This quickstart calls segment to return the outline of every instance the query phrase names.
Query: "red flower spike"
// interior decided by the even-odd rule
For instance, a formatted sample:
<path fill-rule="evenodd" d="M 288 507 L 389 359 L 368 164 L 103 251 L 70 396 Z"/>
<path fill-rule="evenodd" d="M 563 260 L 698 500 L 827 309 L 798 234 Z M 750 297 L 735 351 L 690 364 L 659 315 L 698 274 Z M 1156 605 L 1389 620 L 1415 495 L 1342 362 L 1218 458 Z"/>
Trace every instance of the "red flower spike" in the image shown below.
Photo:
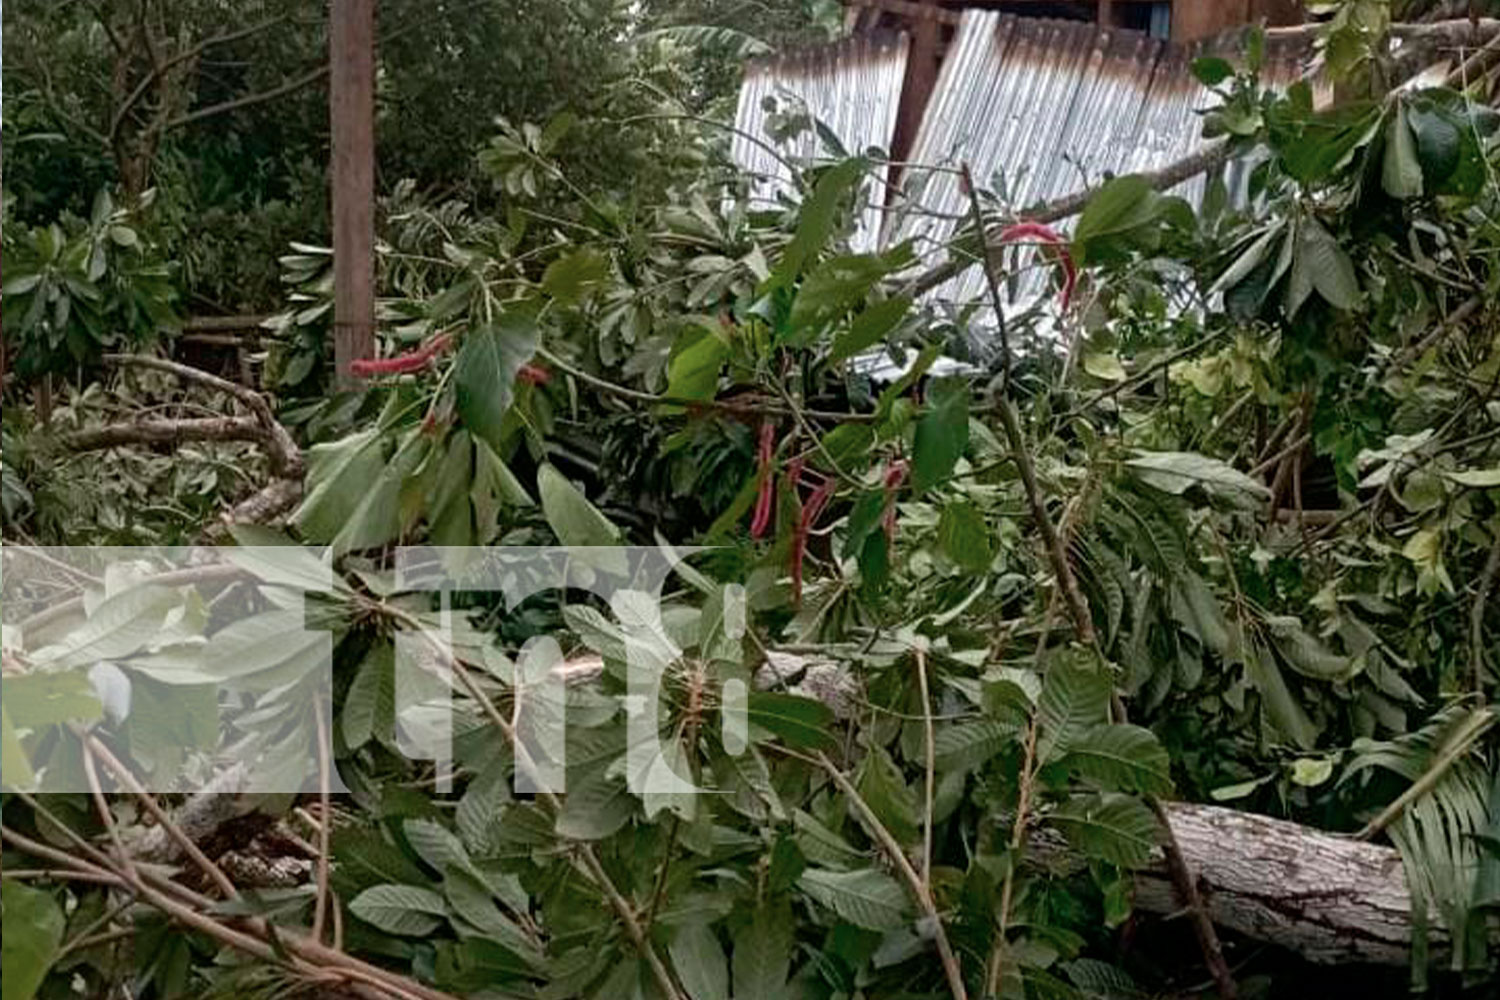
<path fill-rule="evenodd" d="M 551 381 L 551 371 L 544 367 L 533 363 L 527 363 L 522 365 L 518 371 L 517 376 L 520 381 L 533 385 L 545 385 Z"/>
<path fill-rule="evenodd" d="M 775 431 L 775 424 L 768 419 L 762 422 L 758 450 L 759 480 L 758 493 L 750 530 L 752 538 L 759 539 L 764 536 L 770 525 L 774 501 L 775 478 L 772 472 L 771 465 L 773 454 Z"/>
<path fill-rule="evenodd" d="M 452 339 L 449 334 L 439 334 L 414 350 L 385 359 L 357 359 L 350 362 L 350 372 L 353 376 L 364 378 L 387 374 L 403 374 L 419 371 L 426 367 L 436 355 L 451 347 Z"/>
<path fill-rule="evenodd" d="M 793 600 L 795 605 L 800 605 L 803 575 L 803 564 L 808 536 L 814 523 L 831 497 L 836 484 L 832 478 L 825 478 L 823 482 L 816 488 L 803 508 L 793 540 L 790 562 L 793 590 Z"/>
<path fill-rule="evenodd" d="M 1068 241 L 1049 226 L 1036 222 L 1024 221 L 1008 227 L 1002 231 L 999 237 L 1000 244 L 1029 240 L 1048 244 L 1052 249 L 1063 271 L 1063 285 L 1060 295 L 1060 305 L 1065 312 L 1068 308 L 1077 283 L 1077 269 L 1068 247 Z"/>
<path fill-rule="evenodd" d="M 885 493 L 884 509 L 882 513 L 881 522 L 889 543 L 893 544 L 896 531 L 896 515 L 895 504 L 897 492 L 907 476 L 908 464 L 903 458 L 891 461 L 886 471 L 883 482 Z"/>

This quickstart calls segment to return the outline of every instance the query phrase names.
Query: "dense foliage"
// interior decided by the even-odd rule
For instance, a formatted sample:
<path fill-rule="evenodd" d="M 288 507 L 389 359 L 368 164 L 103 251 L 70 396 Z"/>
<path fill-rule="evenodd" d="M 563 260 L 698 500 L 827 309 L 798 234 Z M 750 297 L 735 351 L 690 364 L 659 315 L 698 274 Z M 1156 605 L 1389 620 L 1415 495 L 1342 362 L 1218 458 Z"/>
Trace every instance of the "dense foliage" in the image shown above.
<path fill-rule="evenodd" d="M 1016 268 L 1065 269 L 1028 246 L 985 249 L 994 297 L 944 310 L 916 300 L 917 247 L 851 254 L 846 239 L 872 183 L 867 158 L 798 163 L 794 195 L 752 210 L 711 123 L 672 114 L 643 133 L 613 131 L 614 107 L 577 107 L 577 121 L 522 102 L 492 131 L 455 197 L 424 181 L 391 189 L 382 212 L 383 353 L 428 352 L 412 372 L 374 373 L 363 392 L 324 398 L 328 255 L 311 240 L 280 261 L 291 291 L 266 373 L 307 456 L 303 497 L 282 528 L 239 527 L 240 542 L 300 541 L 243 600 L 257 612 L 231 638 L 274 644 L 288 622 L 275 585 L 337 570 L 321 622 L 335 637 L 332 746 L 348 796 L 310 822 L 279 799 L 250 804 L 332 844 L 331 895 L 306 882 L 200 908 L 221 932 L 263 917 L 267 955 L 238 963 L 212 926 L 174 934 L 161 905 L 137 915 L 119 890 L 45 872 L 5 881 L 7 996 L 101 995 L 125 980 L 142 996 L 274 996 L 314 983 L 303 936 L 333 902 L 338 949 L 454 995 L 648 997 L 1138 996 L 1202 990 L 1203 965 L 1132 945 L 1132 871 L 1152 861 L 1162 800 L 1213 801 L 1396 845 L 1413 894 L 1451 945 L 1442 955 L 1413 946 L 1416 982 L 1493 984 L 1491 937 L 1500 891 L 1500 778 L 1493 727 L 1500 640 L 1500 149 L 1496 115 L 1464 83 L 1384 92 L 1379 32 L 1351 31 L 1347 17 L 1328 30 L 1353 81 L 1335 108 L 1314 108 L 1310 86 L 1264 91 L 1254 42 L 1242 63 L 1203 59 L 1193 69 L 1224 96 L 1207 129 L 1259 160 L 1245 193 L 1214 179 L 1199 207 L 1128 176 L 1102 183 L 1064 241 L 1080 285 L 1068 299 L 994 309 Z M 234 693 L 231 713 L 277 717 L 307 745 L 329 722 L 289 654 L 246 657 L 231 675 L 206 672 L 195 651 L 225 640 L 197 590 L 108 574 L 83 615 L 6 631 L 5 783 L 78 764 L 69 722 L 152 757 L 155 685 Z M 717 794 L 635 794 L 626 779 L 628 717 L 643 709 L 625 683 L 619 611 L 557 593 L 507 609 L 492 594 L 461 594 L 455 643 L 435 651 L 458 679 L 454 773 L 404 755 L 395 713 L 395 633 L 443 613 L 429 595 L 399 590 L 390 555 L 396 544 L 610 546 L 709 546 L 667 591 L 657 766 Z M 81 191 L 27 207 L 29 228 L 6 241 L 5 332 L 21 377 L 95 361 L 103 348 L 147 349 L 172 305 L 158 272 L 178 251 L 100 198 L 84 221 Z M 72 543 L 190 541 L 212 520 L 198 493 L 233 502 L 250 491 L 215 441 L 198 454 L 61 464 L 66 438 L 165 391 L 134 373 L 70 393 L 50 429 L 17 428 L 26 474 L 6 470 L 7 535 Z M 539 635 L 603 669 L 570 692 L 566 795 L 513 795 L 518 661 Z M 29 866 L 27 845 L 99 852 L 141 821 L 134 798 L 6 797 L 6 872 Z M 459 94 L 452 114 L 395 125 L 402 166 L 428 178 L 494 96 Z M 108 716 L 85 670 L 102 630 L 138 709 Z M 1298 991 L 1302 970 L 1246 950 L 1240 974 L 1277 996 Z M 656 166 L 628 193 L 606 175 L 607 132 Z M 943 364 L 965 342 L 1004 337 L 992 367 Z M 450 97 L 437 80 L 391 97 L 391 115 Z M 131 516 L 145 480 L 174 499 L 168 515 Z M 901 367 L 894 382 L 874 383 L 854 361 L 873 349 Z M 978 189 L 973 208 L 988 232 L 1016 210 Z M 721 719 L 740 698 L 751 726 L 740 747 Z M 137 624 L 172 620 L 169 651 Z M 129 918 L 135 941 L 93 938 Z M 976 225 L 952 249 L 974 255 Z"/>

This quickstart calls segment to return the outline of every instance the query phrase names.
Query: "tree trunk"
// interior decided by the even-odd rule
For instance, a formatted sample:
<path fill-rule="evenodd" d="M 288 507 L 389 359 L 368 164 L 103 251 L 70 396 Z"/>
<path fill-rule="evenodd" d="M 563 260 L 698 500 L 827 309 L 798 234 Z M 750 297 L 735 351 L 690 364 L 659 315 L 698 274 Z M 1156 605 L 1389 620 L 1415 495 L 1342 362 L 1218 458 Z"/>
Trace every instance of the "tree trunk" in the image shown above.
<path fill-rule="evenodd" d="M 349 365 L 354 360 L 373 357 L 375 312 L 374 281 L 374 0 L 333 0 L 330 17 L 330 107 L 332 146 L 332 191 L 335 301 L 334 318 L 336 372 L 341 388 L 355 384 Z"/>
<path fill-rule="evenodd" d="M 1411 903 L 1400 858 L 1395 849 L 1322 832 L 1298 824 L 1222 807 L 1168 802 L 1166 809 L 1170 825 L 1187 863 L 1197 877 L 1204 903 L 1215 926 L 1283 947 L 1312 962 L 1404 965 L 1410 961 Z M 1159 852 L 1155 864 L 1136 873 L 1135 907 L 1143 912 L 1174 915 L 1182 910 Z M 1045 864 L 1063 862 L 1068 849 L 1060 840 L 1043 834 L 1032 838 L 1033 858 Z M 1428 925 L 1434 954 L 1447 948 L 1447 936 L 1434 916 Z"/>

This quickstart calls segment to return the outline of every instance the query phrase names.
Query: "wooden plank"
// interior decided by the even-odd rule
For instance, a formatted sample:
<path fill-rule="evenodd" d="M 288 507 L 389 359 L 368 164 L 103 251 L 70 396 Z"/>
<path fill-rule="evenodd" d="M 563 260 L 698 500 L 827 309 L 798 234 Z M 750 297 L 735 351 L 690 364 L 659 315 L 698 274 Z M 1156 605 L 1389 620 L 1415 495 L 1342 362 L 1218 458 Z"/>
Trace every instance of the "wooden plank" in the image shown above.
<path fill-rule="evenodd" d="M 340 386 L 352 385 L 351 361 L 374 356 L 374 95 L 375 77 L 374 44 L 375 0 L 332 0 L 330 18 L 330 101 L 335 302 L 334 317 L 336 371 Z"/>

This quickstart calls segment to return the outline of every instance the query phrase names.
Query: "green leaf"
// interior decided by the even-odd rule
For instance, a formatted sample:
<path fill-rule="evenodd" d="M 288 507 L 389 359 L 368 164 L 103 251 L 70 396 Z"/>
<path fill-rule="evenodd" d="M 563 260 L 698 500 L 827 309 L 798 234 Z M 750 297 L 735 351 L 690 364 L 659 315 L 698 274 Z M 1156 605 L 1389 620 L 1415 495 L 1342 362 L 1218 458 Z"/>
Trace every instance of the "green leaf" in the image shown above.
<path fill-rule="evenodd" d="M 748 721 L 778 737 L 790 747 L 802 749 L 830 749 L 837 743 L 832 732 L 834 717 L 832 710 L 821 702 L 797 695 L 772 692 L 752 692 L 748 700 Z"/>
<path fill-rule="evenodd" d="M 332 571 L 331 565 L 321 559 L 311 550 L 294 542 L 282 531 L 258 525 L 234 524 L 229 529 L 239 547 L 223 549 L 225 559 L 252 574 L 260 581 L 315 593 L 325 593 L 335 589 L 346 589 L 343 583 Z"/>
<path fill-rule="evenodd" d="M 668 946 L 668 952 L 684 989 L 692 1000 L 724 1000 L 729 997 L 729 967 L 722 947 L 709 922 L 691 921 L 680 925 Z"/>
<path fill-rule="evenodd" d="M 1111 680 L 1101 671 L 1076 665 L 1066 660 L 1057 660 L 1047 669 L 1038 703 L 1038 710 L 1042 731 L 1039 747 L 1040 759 L 1046 761 L 1068 751 L 1083 734 L 1094 727 L 1108 721 L 1111 687 Z"/>
<path fill-rule="evenodd" d="M 990 532 L 979 509 L 971 501 L 955 499 L 944 506 L 938 525 L 938 540 L 944 554 L 956 564 L 968 570 L 979 572 L 988 568 L 993 558 Z"/>
<path fill-rule="evenodd" d="M 1298 226 L 1296 247 L 1287 293 L 1287 314 L 1294 317 L 1312 290 L 1316 290 L 1331 305 L 1340 310 L 1353 310 L 1360 303 L 1360 287 L 1352 260 L 1335 239 L 1317 220 L 1309 217 L 1302 219 Z"/>
<path fill-rule="evenodd" d="M 513 402 L 515 380 L 519 370 L 536 352 L 539 340 L 534 318 L 518 312 L 506 312 L 495 324 L 477 327 L 466 334 L 455 364 L 454 375 L 455 401 L 458 412 L 466 427 L 474 434 L 488 443 L 498 452 L 503 446 L 505 417 Z"/>
<path fill-rule="evenodd" d="M 302 536 L 312 543 L 325 543 L 332 541 L 346 525 L 385 465 L 383 440 L 379 428 L 370 428 L 333 442 L 311 446 L 307 453 L 307 495 L 292 518 Z"/>
<path fill-rule="evenodd" d="M 6 880 L 0 888 L 0 908 L 3 912 L 4 933 L 0 937 L 0 1000 L 32 1000 L 58 954 L 65 927 L 64 913 L 50 892 L 31 888 L 13 880 Z"/>
<path fill-rule="evenodd" d="M 1442 473 L 1446 478 L 1458 484 L 1474 488 L 1489 488 L 1500 487 L 1500 465 L 1495 468 L 1482 470 L 1476 469 Z"/>
<path fill-rule="evenodd" d="M 1423 193 L 1423 169 L 1418 157 L 1416 142 L 1412 133 L 1404 106 L 1397 104 L 1390 116 L 1387 124 L 1382 169 L 1382 185 L 1387 194 L 1399 199 L 1418 197 Z"/>
<path fill-rule="evenodd" d="M 421 886 L 386 884 L 372 887 L 362 892 L 349 903 L 349 910 L 357 917 L 385 932 L 397 935 L 419 937 L 428 935 L 439 926 L 448 913 L 448 907 L 443 897 L 436 891 Z"/>
<path fill-rule="evenodd" d="M 669 365 L 667 395 L 683 399 L 710 400 L 716 397 L 720 373 L 725 362 L 730 357 L 730 345 L 715 332 L 702 326 L 684 338 L 686 345 L 675 352 Z M 682 406 L 662 406 L 663 412 L 682 412 Z"/>
<path fill-rule="evenodd" d="M 424 461 L 432 446 L 432 439 L 413 427 L 405 434 L 391 460 L 372 481 L 359 484 L 360 501 L 331 542 L 331 548 L 335 554 L 380 547 L 394 540 L 400 535 L 408 517 L 403 511 L 402 493 Z"/>
<path fill-rule="evenodd" d="M 1015 725 L 994 720 L 959 723 L 939 729 L 934 738 L 936 766 L 940 772 L 965 771 L 978 768 L 999 753 L 1015 739 L 1018 729 Z"/>
<path fill-rule="evenodd" d="M 1253 643 L 1245 650 L 1246 673 L 1252 685 L 1260 695 L 1269 720 L 1274 727 L 1301 748 L 1309 749 L 1316 743 L 1318 732 L 1301 703 L 1292 694 L 1281 671 L 1270 652 Z"/>
<path fill-rule="evenodd" d="M 378 642 L 361 662 L 346 694 L 341 714 L 341 730 L 345 743 L 351 751 L 358 749 L 378 734 L 383 741 L 393 736 L 395 687 L 394 674 L 394 648 L 389 642 Z"/>
<path fill-rule="evenodd" d="M 1316 787 L 1327 781 L 1332 776 L 1334 761 L 1330 758 L 1300 758 L 1293 763 L 1290 776 L 1293 783 L 1307 787 Z"/>
<path fill-rule="evenodd" d="M 566 477 L 550 464 L 544 464 L 538 471 L 538 488 L 545 518 L 562 545 L 576 547 L 618 545 L 620 537 L 619 531 Z"/>
<path fill-rule="evenodd" d="M 859 927 L 880 931 L 893 930 L 908 923 L 908 903 L 900 885 L 889 875 L 871 868 L 848 872 L 836 872 L 823 869 L 808 869 L 798 879 L 798 886 L 816 901 L 832 910 L 841 918 Z"/>
<path fill-rule="evenodd" d="M 864 758 L 855 777 L 855 784 L 860 796 L 899 842 L 905 844 L 914 842 L 918 834 L 918 812 L 916 798 L 894 761 L 883 747 L 874 747 Z M 853 815 L 853 803 L 849 806 Z"/>
<path fill-rule="evenodd" d="M 1160 197 L 1145 179 L 1137 175 L 1127 175 L 1107 181 L 1090 200 L 1079 220 L 1073 234 L 1072 252 L 1077 263 L 1081 265 L 1107 255 L 1121 239 L 1151 222 L 1157 216 Z"/>
<path fill-rule="evenodd" d="M 1212 56 L 1206 56 L 1195 59 L 1190 66 L 1194 75 L 1205 87 L 1215 87 L 1234 75 L 1234 69 L 1232 64 L 1224 58 Z"/>
<path fill-rule="evenodd" d="M 829 360 L 830 364 L 837 364 L 878 344 L 905 318 L 912 304 L 910 296 L 897 296 L 869 305 L 857 315 L 846 332 L 835 338 Z"/>
<path fill-rule="evenodd" d="M 1141 452 L 1124 463 L 1142 480 L 1157 489 L 1179 496 L 1195 485 L 1214 496 L 1245 505 L 1256 505 L 1269 499 L 1270 491 L 1262 484 L 1222 461 L 1198 454 L 1185 452 Z"/>
<path fill-rule="evenodd" d="M 768 284 L 769 288 L 785 287 L 801 275 L 806 266 L 824 249 L 833 233 L 841 200 L 862 175 L 866 167 L 864 159 L 856 158 L 843 161 L 825 170 L 802 205 L 797 228 Z"/>
<path fill-rule="evenodd" d="M 0 697 L 0 782 L 9 787 L 20 788 L 30 788 L 35 782 L 35 775 L 9 714 L 3 703 L 3 697 Z"/>
<path fill-rule="evenodd" d="M 1125 868 L 1139 867 L 1148 861 L 1156 844 L 1157 828 L 1155 816 L 1138 798 L 1112 793 L 1073 799 L 1051 814 L 1050 823 L 1059 829 L 1073 846 L 1088 856 Z"/>
<path fill-rule="evenodd" d="M 794 922 L 789 908 L 784 905 L 766 902 L 756 909 L 749 924 L 734 936 L 732 963 L 733 997 L 737 1000 L 786 1000 L 786 982 L 791 966 Z"/>
<path fill-rule="evenodd" d="M 7 715 L 15 725 L 31 730 L 71 721 L 89 722 L 102 718 L 103 710 L 94 687 L 86 674 L 81 672 L 42 672 L 5 676 L 0 682 L 0 693 Z"/>
<path fill-rule="evenodd" d="M 610 262 L 598 249 L 584 246 L 551 262 L 544 271 L 541 284 L 543 291 L 565 306 L 575 304 L 586 296 L 609 277 Z"/>
<path fill-rule="evenodd" d="M 603 771 L 598 771 L 577 782 L 570 777 L 569 789 L 562 809 L 558 815 L 555 829 L 559 835 L 570 839 L 590 841 L 599 840 L 612 835 L 624 827 L 633 814 L 635 801 L 623 779 L 607 776 Z"/>
<path fill-rule="evenodd" d="M 917 423 L 913 448 L 912 483 L 914 489 L 919 495 L 948 478 L 967 447 L 969 432 L 969 393 L 967 385 L 960 379 L 948 379 L 932 383 L 929 393 L 930 407 Z"/>
<path fill-rule="evenodd" d="M 35 660 L 55 669 L 91 665 L 96 661 L 119 659 L 130 655 L 161 636 L 166 616 L 182 604 L 182 597 L 172 589 L 154 585 L 135 586 L 115 594 L 95 607 L 84 623 L 71 630 L 61 641 L 36 652 Z M 18 724 L 30 725 L 17 714 L 13 717 Z"/>
<path fill-rule="evenodd" d="M 1163 796 L 1171 794 L 1170 762 L 1167 753 L 1151 731 L 1128 724 L 1104 724 L 1084 732 L 1070 744 L 1059 765 L 1113 790 Z"/>

